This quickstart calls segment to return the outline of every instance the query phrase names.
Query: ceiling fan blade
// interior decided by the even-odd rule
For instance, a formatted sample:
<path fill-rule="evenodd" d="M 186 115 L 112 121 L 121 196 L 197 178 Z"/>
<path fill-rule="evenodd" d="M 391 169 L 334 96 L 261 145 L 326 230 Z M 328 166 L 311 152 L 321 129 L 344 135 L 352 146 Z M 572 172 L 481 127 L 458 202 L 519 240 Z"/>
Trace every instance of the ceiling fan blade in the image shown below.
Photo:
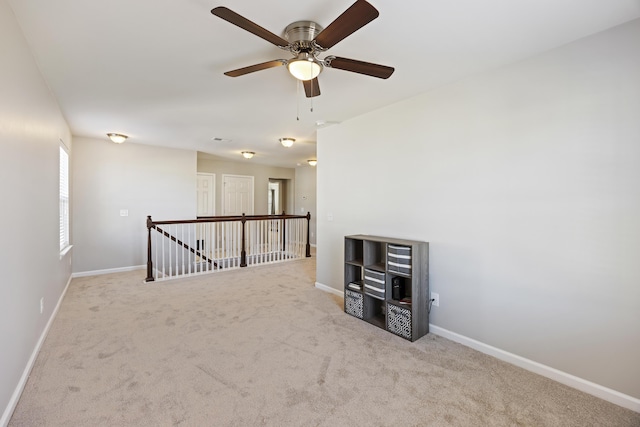
<path fill-rule="evenodd" d="M 256 35 L 273 44 L 279 47 L 284 47 L 290 45 L 287 41 L 271 32 L 227 8 L 220 6 L 211 10 L 212 14 L 221 18 L 228 22 Z"/>
<path fill-rule="evenodd" d="M 329 60 L 327 64 L 328 67 L 358 73 L 384 79 L 389 78 L 395 70 L 395 68 L 376 64 L 346 58 L 336 57 L 329 57 L 324 60 Z"/>
<path fill-rule="evenodd" d="M 319 79 L 315 78 L 314 79 L 305 81 L 302 81 L 305 91 L 306 97 L 309 98 L 315 97 L 320 95 L 321 94 L 318 80 Z"/>
<path fill-rule="evenodd" d="M 358 0 L 337 18 L 316 37 L 315 42 L 322 47 L 326 49 L 330 48 L 379 16 L 379 12 L 370 4 L 364 0 Z"/>
<path fill-rule="evenodd" d="M 224 74 L 231 77 L 236 77 L 240 76 L 254 72 L 259 71 L 266 69 L 284 65 L 286 61 L 282 60 L 275 60 L 266 62 L 249 66 L 234 70 L 226 72 Z"/>

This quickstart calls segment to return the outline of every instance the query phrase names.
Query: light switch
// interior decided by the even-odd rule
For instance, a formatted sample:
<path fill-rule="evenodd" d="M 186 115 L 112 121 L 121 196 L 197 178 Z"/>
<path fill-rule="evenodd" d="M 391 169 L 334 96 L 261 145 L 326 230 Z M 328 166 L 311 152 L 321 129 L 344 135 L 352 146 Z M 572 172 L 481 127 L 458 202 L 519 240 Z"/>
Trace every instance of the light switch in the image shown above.
<path fill-rule="evenodd" d="M 127 209 L 121 209 L 120 212 L 120 216 L 122 217 L 126 217 L 130 214 L 129 213 Z"/>

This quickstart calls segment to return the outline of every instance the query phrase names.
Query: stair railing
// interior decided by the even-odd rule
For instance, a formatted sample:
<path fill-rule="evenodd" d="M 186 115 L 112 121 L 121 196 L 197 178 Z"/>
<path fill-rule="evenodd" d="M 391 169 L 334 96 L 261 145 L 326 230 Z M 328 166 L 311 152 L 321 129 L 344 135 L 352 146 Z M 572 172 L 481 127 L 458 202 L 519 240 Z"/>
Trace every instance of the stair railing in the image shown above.
<path fill-rule="evenodd" d="M 147 282 L 214 272 L 223 269 L 243 268 L 252 265 L 280 262 L 311 256 L 309 239 L 311 215 L 286 215 L 283 211 L 283 215 L 254 215 L 203 217 L 191 220 L 153 221 L 151 216 L 147 216 Z"/>

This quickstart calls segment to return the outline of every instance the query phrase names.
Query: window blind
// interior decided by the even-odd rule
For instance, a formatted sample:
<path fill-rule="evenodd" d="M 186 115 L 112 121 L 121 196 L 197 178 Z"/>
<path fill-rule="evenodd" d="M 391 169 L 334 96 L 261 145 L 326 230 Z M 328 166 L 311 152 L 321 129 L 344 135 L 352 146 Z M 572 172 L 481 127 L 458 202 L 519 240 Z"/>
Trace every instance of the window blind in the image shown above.
<path fill-rule="evenodd" d="M 60 249 L 61 251 L 69 245 L 69 191 L 69 157 L 67 151 L 60 145 L 60 155 L 59 186 L 60 212 L 59 224 L 60 228 Z"/>

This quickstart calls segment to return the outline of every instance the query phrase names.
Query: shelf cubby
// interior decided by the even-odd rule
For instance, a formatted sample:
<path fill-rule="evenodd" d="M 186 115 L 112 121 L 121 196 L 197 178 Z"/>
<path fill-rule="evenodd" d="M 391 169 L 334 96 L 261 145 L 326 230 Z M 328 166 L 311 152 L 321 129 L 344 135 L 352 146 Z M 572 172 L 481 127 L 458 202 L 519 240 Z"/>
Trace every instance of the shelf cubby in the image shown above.
<path fill-rule="evenodd" d="M 348 263 L 361 266 L 364 265 L 364 258 L 363 254 L 364 252 L 363 241 L 356 239 L 351 239 L 349 240 L 345 240 L 345 262 Z"/>
<path fill-rule="evenodd" d="M 387 292 L 389 296 L 389 300 L 399 302 L 406 298 L 411 299 L 412 293 L 411 278 L 395 273 L 386 273 L 386 284 Z M 396 292 L 396 285 L 399 288 Z"/>
<path fill-rule="evenodd" d="M 386 257 L 386 246 L 383 242 L 379 242 L 364 240 L 364 266 L 368 268 L 380 271 L 385 271 Z"/>
<path fill-rule="evenodd" d="M 345 266 L 345 286 L 352 282 L 363 283 L 363 267 L 356 265 L 347 263 Z"/>
<path fill-rule="evenodd" d="M 384 301 L 372 296 L 365 294 L 363 301 L 364 308 L 363 313 L 363 320 L 369 323 L 379 327 L 386 330 L 386 305 Z"/>

